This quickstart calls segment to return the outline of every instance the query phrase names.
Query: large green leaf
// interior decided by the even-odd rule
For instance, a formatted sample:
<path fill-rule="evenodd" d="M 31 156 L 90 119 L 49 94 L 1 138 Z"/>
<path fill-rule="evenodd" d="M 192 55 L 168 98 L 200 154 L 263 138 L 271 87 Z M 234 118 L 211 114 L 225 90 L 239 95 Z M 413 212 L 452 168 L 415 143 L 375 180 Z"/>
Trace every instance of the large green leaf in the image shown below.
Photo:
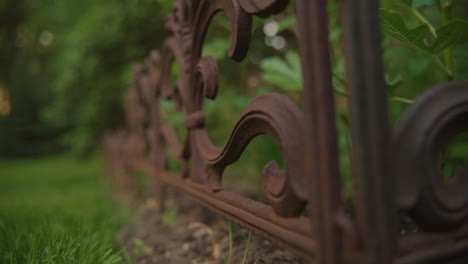
<path fill-rule="evenodd" d="M 422 25 L 412 29 L 407 28 L 403 17 L 400 13 L 390 10 L 380 9 L 380 15 L 383 32 L 398 40 L 404 44 L 412 48 L 419 50 L 426 51 L 427 46 L 425 45 L 424 40 L 429 28 L 427 25 Z"/>
<path fill-rule="evenodd" d="M 466 43 L 468 40 L 468 22 L 466 21 L 456 19 L 452 21 L 446 25 L 441 27 L 442 28 L 437 29 L 436 34 L 437 32 L 437 39 L 429 46 L 433 54 L 437 53 L 452 45 L 460 43 Z"/>
<path fill-rule="evenodd" d="M 417 50 L 434 55 L 455 44 L 467 42 L 468 38 L 468 22 L 461 20 L 454 20 L 436 30 L 436 39 L 429 45 L 426 44 L 425 38 L 429 31 L 429 25 L 424 24 L 412 29 L 408 29 L 403 16 L 401 13 L 394 11 L 385 9 L 381 9 L 380 14 L 383 32 L 398 40 L 404 44 L 416 50 Z"/>

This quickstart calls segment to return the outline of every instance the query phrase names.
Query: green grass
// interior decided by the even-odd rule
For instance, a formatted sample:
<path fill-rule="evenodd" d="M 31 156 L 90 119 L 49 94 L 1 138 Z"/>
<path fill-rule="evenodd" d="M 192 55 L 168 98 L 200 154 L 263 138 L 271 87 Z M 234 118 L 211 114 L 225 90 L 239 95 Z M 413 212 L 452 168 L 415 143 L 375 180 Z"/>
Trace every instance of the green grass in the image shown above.
<path fill-rule="evenodd" d="M 100 156 L 87 161 L 78 161 L 66 156 L 24 160 L 0 161 L 0 263 L 81 263 L 85 264 L 112 263 L 123 263 L 122 250 L 116 242 L 116 235 L 118 230 L 125 222 L 126 214 L 113 204 L 108 188 L 103 176 L 104 160 Z"/>

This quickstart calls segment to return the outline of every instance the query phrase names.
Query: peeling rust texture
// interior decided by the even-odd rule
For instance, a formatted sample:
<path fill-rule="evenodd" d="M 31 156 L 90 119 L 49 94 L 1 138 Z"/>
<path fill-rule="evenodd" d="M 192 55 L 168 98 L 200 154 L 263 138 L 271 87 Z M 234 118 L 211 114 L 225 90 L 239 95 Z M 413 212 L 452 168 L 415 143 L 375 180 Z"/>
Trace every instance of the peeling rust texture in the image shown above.
<path fill-rule="evenodd" d="M 429 89 L 412 104 L 394 128 L 389 127 L 378 15 L 378 0 L 342 0 L 341 10 L 349 90 L 350 126 L 352 142 L 353 179 L 356 190 L 351 206 L 343 201 L 340 182 L 334 98 L 328 40 L 327 0 L 296 0 L 299 47 L 304 81 L 304 111 L 285 95 L 273 93 L 256 96 L 241 114 L 225 145 L 220 147 L 213 144 L 206 130 L 206 118 L 202 103 L 205 98 L 217 100 L 219 72 L 215 58 L 202 55 L 203 42 L 212 18 L 217 12 L 224 12 L 231 25 L 232 37 L 228 55 L 235 61 L 242 61 L 249 51 L 253 16 L 265 18 L 281 12 L 289 5 L 289 0 L 174 0 L 174 8 L 165 25 L 169 33 L 161 52 L 154 50 L 148 56 L 145 63 L 134 67 L 133 78 L 125 100 L 126 128 L 108 135 L 105 140 L 109 174 L 117 185 L 129 190 L 137 190 L 134 171 L 142 171 L 152 176 L 162 211 L 166 187 L 175 188 L 215 211 L 303 258 L 304 262 L 326 264 L 351 263 L 407 264 L 418 263 L 468 263 L 468 176 L 465 167 L 457 167 L 451 180 L 443 180 L 441 173 L 442 155 L 451 139 L 468 130 L 468 82 L 449 82 Z M 262 174 L 262 185 L 268 201 L 263 203 L 223 189 L 223 170 L 238 160 L 249 143 L 260 135 L 268 135 L 281 147 L 286 169 L 281 170 L 274 160 L 265 165 Z M 186 134 L 182 141 L 177 137 L 175 128 L 161 120 L 160 101 L 171 101 L 177 110 L 185 114 L 184 127 Z M 178 80 L 173 85 L 170 80 L 171 65 L 175 60 L 180 68 Z M 179 172 L 169 171 L 169 152 L 181 163 Z"/>

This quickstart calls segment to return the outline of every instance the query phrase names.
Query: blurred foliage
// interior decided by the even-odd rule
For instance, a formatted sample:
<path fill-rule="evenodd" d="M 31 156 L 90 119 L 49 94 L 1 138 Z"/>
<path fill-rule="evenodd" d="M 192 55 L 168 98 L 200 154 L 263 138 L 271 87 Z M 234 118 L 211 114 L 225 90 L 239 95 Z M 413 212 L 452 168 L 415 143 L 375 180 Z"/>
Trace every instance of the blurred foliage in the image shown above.
<path fill-rule="evenodd" d="M 160 215 L 160 219 L 162 224 L 166 226 L 174 228 L 176 225 L 176 219 L 178 212 L 178 208 L 174 206 L 164 210 Z"/>
<path fill-rule="evenodd" d="M 7 118 L 0 118 L 0 156 L 35 154 L 60 150 L 71 150 L 75 153 L 82 155 L 94 150 L 106 131 L 123 125 L 122 102 L 122 95 L 129 82 L 131 64 L 140 60 L 154 47 L 160 46 L 166 34 L 163 28 L 165 18 L 172 8 L 172 0 L 137 0 L 127 1 L 105 0 L 100 1 L 86 0 L 20 0 L 16 1 L 0 0 L 0 61 L 0 80 L 9 90 L 11 101 L 11 112 Z"/>
<path fill-rule="evenodd" d="M 277 56 L 264 59 L 261 63 L 262 75 L 262 79 L 267 82 L 274 84 L 286 90 L 302 90 L 302 81 L 301 66 L 299 56 L 297 52 L 293 51 L 289 51 L 285 53 L 285 60 L 283 60 Z"/>
<path fill-rule="evenodd" d="M 0 80 L 9 91 L 11 108 L 9 118 L 0 118 L 0 155 L 27 154 L 66 149 L 82 155 L 95 149 L 105 132 L 124 125 L 122 110 L 123 93 L 128 88 L 131 64 L 142 60 L 151 48 L 162 47 L 167 33 L 163 30 L 164 19 L 172 9 L 172 0 L 136 0 L 120 2 L 115 0 L 94 1 L 90 0 L 41 0 L 21 0 L 14 4 L 4 0 L 0 0 L 0 14 L 5 21 L 0 28 L 0 43 L 2 60 Z M 467 28 L 468 2 L 445 0 L 383 0 L 381 12 L 386 83 L 388 87 L 390 120 L 393 125 L 405 110 L 421 93 L 439 83 L 454 79 L 459 80 L 468 79 L 468 46 Z M 282 13 L 267 19 L 254 18 L 252 40 L 247 58 L 240 64 L 227 57 L 232 34 L 229 21 L 223 12 L 215 15 L 206 35 L 202 55 L 211 55 L 217 60 L 220 73 L 220 90 L 215 101 L 204 100 L 209 135 L 217 146 L 225 144 L 242 111 L 254 96 L 268 92 L 284 93 L 302 107 L 302 83 L 294 1 Z M 347 100 L 348 89 L 346 77 L 345 58 L 339 0 L 328 1 L 330 54 L 335 94 L 341 174 L 348 194 L 352 193 L 349 127 Z M 259 183 L 262 167 L 274 158 L 283 167 L 282 155 L 279 147 L 271 138 L 259 137 L 254 139 L 238 162 L 227 169 L 225 175 L 229 177 L 256 179 Z M 164 122 L 171 124 L 176 130 L 179 140 L 184 140 L 186 133 L 183 128 L 184 113 L 176 110 L 171 102 L 160 102 Z M 179 74 L 178 65 L 173 63 L 170 82 L 175 83 Z M 172 157 L 169 164 L 173 171 L 181 167 L 177 160 Z"/>
<path fill-rule="evenodd" d="M 134 246 L 135 246 L 132 253 L 136 256 L 137 260 L 140 259 L 144 258 L 145 256 L 149 254 L 153 254 L 153 250 L 152 247 L 149 246 L 144 243 L 141 239 L 137 238 L 136 237 L 133 241 Z"/>
<path fill-rule="evenodd" d="M 468 21 L 459 18 L 466 18 L 466 14 L 458 10 L 466 10 L 467 3 L 452 1 L 412 0 L 400 0 L 398 1 L 382 1 L 383 7 L 380 12 L 383 31 L 385 35 L 383 48 L 386 67 L 386 81 L 388 89 L 390 118 L 393 124 L 397 121 L 407 106 L 413 103 L 415 98 L 425 90 L 445 81 L 456 79 L 467 80 L 467 68 L 466 59 L 468 55 Z M 339 3 L 331 0 L 328 4 L 328 11 L 330 19 L 330 28 L 329 39 L 331 50 L 333 81 L 337 105 L 337 124 L 341 174 L 347 195 L 351 196 L 353 191 L 352 180 L 350 176 L 351 168 L 351 147 L 347 102 L 348 87 L 345 74 L 342 32 L 339 17 Z M 286 92 L 302 90 L 301 68 L 296 50 L 290 50 L 277 56 L 264 58 L 261 63 L 263 81 Z M 448 150 L 444 162 L 447 167 L 453 168 L 468 156 L 468 142 L 465 137 L 458 137 Z M 275 22 L 282 28 L 275 33 L 279 34 L 286 30 L 294 31 L 293 14 Z"/>
<path fill-rule="evenodd" d="M 442 51 L 451 46 L 468 41 L 468 21 L 458 20 L 453 20 L 437 29 L 435 29 L 427 23 L 425 23 L 413 29 L 408 29 L 406 23 L 402 14 L 393 10 L 381 9 L 380 14 L 383 31 L 390 36 L 398 40 L 402 43 L 413 49 L 433 55 L 437 54 Z M 434 38 L 428 46 L 426 37 L 430 31 L 432 33 Z"/>

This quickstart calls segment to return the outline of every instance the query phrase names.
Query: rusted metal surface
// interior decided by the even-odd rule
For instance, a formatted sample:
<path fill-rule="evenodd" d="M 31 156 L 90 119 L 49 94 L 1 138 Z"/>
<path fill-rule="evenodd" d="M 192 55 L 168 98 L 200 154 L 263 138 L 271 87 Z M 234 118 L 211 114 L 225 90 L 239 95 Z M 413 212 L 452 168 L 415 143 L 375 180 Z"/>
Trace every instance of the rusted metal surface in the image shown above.
<path fill-rule="evenodd" d="M 305 151 L 307 159 L 306 175 L 309 180 L 309 188 L 311 194 L 309 198 L 309 210 L 317 241 L 317 263 L 341 263 L 341 240 L 339 230 L 335 223 L 335 217 L 340 209 L 341 191 L 339 180 L 339 169 L 335 122 L 334 97 L 333 93 L 331 67 L 328 43 L 328 20 L 326 8 L 326 0 L 316 1 L 298 1 L 297 11 L 298 18 L 300 51 L 304 80 L 304 108 L 306 116 L 306 146 Z"/>
<path fill-rule="evenodd" d="M 457 168 L 451 180 L 443 180 L 441 165 L 442 154 L 450 140 L 456 135 L 468 131 L 467 121 L 468 115 L 468 82 L 450 82 L 433 87 L 419 97 L 417 102 L 408 109 L 397 126 L 394 133 L 395 154 L 394 158 L 398 194 L 395 198 L 399 208 L 410 215 L 414 223 L 418 226 L 419 232 L 407 235 L 400 239 L 399 244 L 400 250 L 406 254 L 403 263 L 416 263 L 411 259 L 419 259 L 428 263 L 468 263 L 468 227 L 467 223 L 468 209 L 467 205 L 468 197 L 468 176 L 464 167 Z"/>
<path fill-rule="evenodd" d="M 253 99 L 240 116 L 224 146 L 219 147 L 213 144 L 206 130 L 206 119 L 202 103 L 205 98 L 215 100 L 218 93 L 219 70 L 214 57 L 201 55 L 204 39 L 212 18 L 218 12 L 225 12 L 233 31 L 229 56 L 236 61 L 243 61 L 249 49 L 253 16 L 266 17 L 282 12 L 288 4 L 289 0 L 174 0 L 174 11 L 167 20 L 166 27 L 170 34 L 163 46 L 161 55 L 156 51 L 151 52 L 144 65 L 135 66 L 133 80 L 126 96 L 126 129 L 107 137 L 105 142 L 110 174 L 117 183 L 129 189 L 135 189 L 135 178 L 127 176 L 135 171 L 142 171 L 153 177 L 162 206 L 166 187 L 176 188 L 228 218 L 302 257 L 305 262 L 327 264 L 350 263 L 468 263 L 468 177 L 464 168 L 457 169 L 451 181 L 444 181 L 441 175 L 441 154 L 453 136 L 468 130 L 468 82 L 454 82 L 443 84 L 428 90 L 409 108 L 393 130 L 389 127 L 378 15 L 378 0 L 343 0 L 343 19 L 348 79 L 350 88 L 349 104 L 351 116 L 353 175 L 356 189 L 353 210 L 345 209 L 340 182 L 334 100 L 329 54 L 326 0 L 297 0 L 299 43 L 304 80 L 304 112 L 286 96 L 276 93 L 264 94 Z M 262 183 L 268 202 L 263 203 L 223 189 L 223 175 L 226 167 L 237 161 L 251 141 L 260 134 L 270 136 L 280 146 L 285 163 L 283 172 L 274 161 L 264 165 Z M 187 135 L 180 141 L 174 128 L 162 121 L 159 106 L 162 100 L 172 100 L 177 110 L 185 114 L 184 126 Z M 178 61 L 180 76 L 173 86 L 170 80 L 172 61 Z M 168 166 L 169 152 L 176 158 L 182 167 L 178 172 L 170 171 Z"/>
<path fill-rule="evenodd" d="M 346 1 L 344 9 L 344 25 L 346 40 L 346 48 L 347 74 L 350 92 L 349 100 L 351 123 L 351 133 L 353 148 L 353 172 L 356 191 L 356 226 L 360 235 L 360 249 L 372 263 L 392 263 L 393 259 L 397 232 L 396 222 L 396 208 L 394 200 L 392 169 L 390 158 L 391 154 L 389 141 L 390 133 L 387 110 L 386 86 L 384 80 L 379 18 L 377 13 L 378 1 L 372 0 L 362 0 L 358 1 Z"/>

